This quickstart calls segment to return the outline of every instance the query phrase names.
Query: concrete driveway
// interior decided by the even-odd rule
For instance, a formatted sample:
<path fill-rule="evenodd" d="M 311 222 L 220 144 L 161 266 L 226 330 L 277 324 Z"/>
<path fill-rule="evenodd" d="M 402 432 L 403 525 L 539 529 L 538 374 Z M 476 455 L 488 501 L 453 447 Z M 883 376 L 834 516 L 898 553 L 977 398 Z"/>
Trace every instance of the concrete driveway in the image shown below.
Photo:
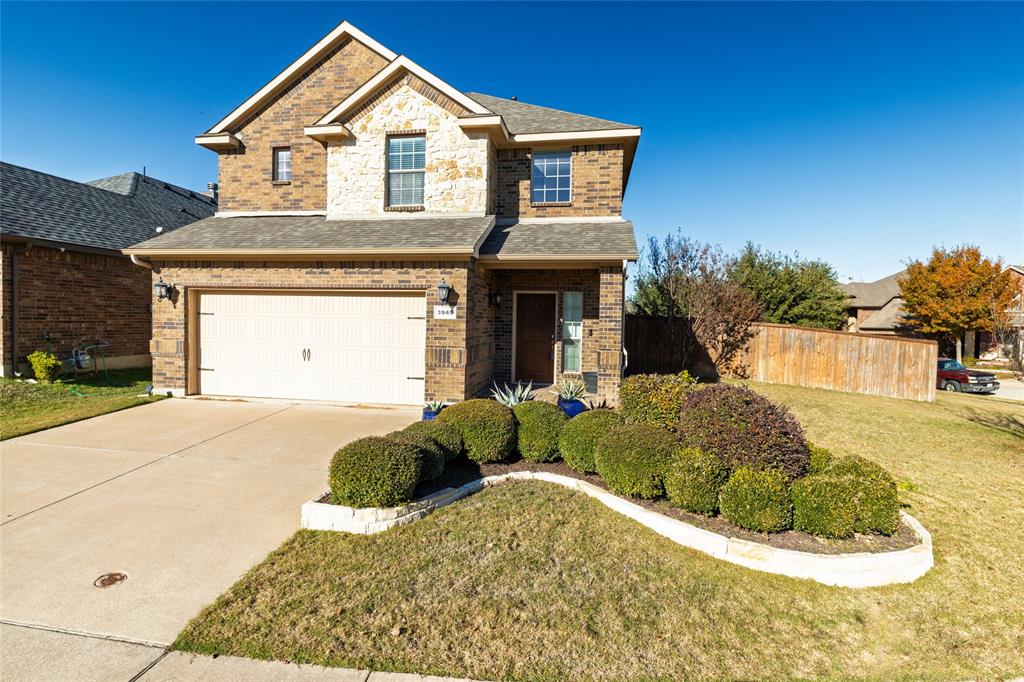
<path fill-rule="evenodd" d="M 0 648 L 6 679 L 12 671 L 34 672 L 30 679 L 128 679 L 135 675 L 169 644 L 190 618 L 298 529 L 300 504 L 326 489 L 326 467 L 335 449 L 358 436 L 388 433 L 418 418 L 412 409 L 371 409 L 273 403 L 190 400 L 167 400 L 9 440 L 0 445 Z M 99 576 L 116 570 L 129 576 L 125 582 L 102 590 L 92 585 Z"/>

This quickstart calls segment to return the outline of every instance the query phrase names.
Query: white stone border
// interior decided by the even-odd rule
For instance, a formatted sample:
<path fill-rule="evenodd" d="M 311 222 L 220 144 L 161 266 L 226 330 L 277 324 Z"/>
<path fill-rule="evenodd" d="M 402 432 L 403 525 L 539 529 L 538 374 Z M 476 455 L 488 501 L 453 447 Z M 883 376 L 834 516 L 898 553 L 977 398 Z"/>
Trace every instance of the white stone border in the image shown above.
<path fill-rule="evenodd" d="M 359 534 L 373 534 L 420 519 L 438 508 L 486 488 L 508 480 L 537 480 L 549 482 L 580 491 L 674 542 L 726 561 L 759 571 L 813 580 L 827 585 L 860 588 L 912 582 L 926 573 L 934 564 L 931 534 L 913 517 L 901 510 L 901 516 L 922 541 L 913 547 L 895 551 L 874 553 L 822 554 L 785 549 L 722 535 L 661 514 L 619 497 L 595 485 L 572 477 L 544 472 L 521 471 L 477 479 L 456 488 L 446 488 L 409 505 L 389 508 L 354 508 L 311 501 L 302 506 L 301 527 L 306 529 L 340 531 Z"/>

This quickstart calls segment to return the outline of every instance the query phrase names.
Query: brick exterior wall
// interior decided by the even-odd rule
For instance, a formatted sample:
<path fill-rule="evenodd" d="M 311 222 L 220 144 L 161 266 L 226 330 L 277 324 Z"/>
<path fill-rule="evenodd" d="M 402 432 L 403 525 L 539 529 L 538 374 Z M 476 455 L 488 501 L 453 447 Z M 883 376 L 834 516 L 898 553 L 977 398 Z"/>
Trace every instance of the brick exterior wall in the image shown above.
<path fill-rule="evenodd" d="M 18 305 L 18 362 L 24 362 L 27 355 L 35 350 L 45 350 L 48 344 L 40 336 L 49 333 L 51 350 L 63 358 L 77 344 L 105 340 L 111 344 L 105 353 L 110 357 L 145 356 L 149 353 L 151 279 L 148 271 L 131 263 L 127 257 L 87 254 L 36 246 L 18 255 L 18 302 L 11 301 L 11 253 L 16 245 L 3 244 L 3 302 L 4 366 L 11 364 L 11 314 L 13 305 Z"/>
<path fill-rule="evenodd" d="M 323 144 L 306 136 L 303 129 L 316 121 L 387 64 L 384 59 L 355 40 L 348 39 L 311 67 L 290 86 L 246 122 L 233 130 L 244 141 L 241 149 L 219 153 L 219 210 L 283 210 L 324 211 L 327 203 L 327 153 Z M 290 147 L 292 151 L 292 179 L 290 184 L 275 184 L 272 180 L 272 149 L 276 147 Z"/>
<path fill-rule="evenodd" d="M 467 335 L 467 280 L 470 262 L 219 262 L 159 262 L 153 276 L 175 283 L 181 292 L 176 301 L 154 301 L 152 352 L 153 358 L 154 386 L 163 389 L 185 389 L 188 363 L 188 322 L 189 288 L 242 288 L 369 289 L 376 290 L 397 289 L 425 291 L 427 300 L 425 398 L 458 401 L 466 397 Z M 432 314 L 434 305 L 439 304 L 437 286 L 442 277 L 453 287 L 458 311 L 457 320 L 434 320 Z"/>
<path fill-rule="evenodd" d="M 0 301 L 2 301 L 2 309 L 0 309 L 0 326 L 2 330 L 0 336 L 0 372 L 4 376 L 13 376 L 13 370 L 11 324 L 12 299 L 11 282 L 11 270 L 12 254 L 16 245 L 5 243 L 0 243 Z"/>
<path fill-rule="evenodd" d="M 622 181 L 624 150 L 622 144 L 604 144 L 600 145 L 577 145 L 572 147 L 572 201 L 568 204 L 532 204 L 531 199 L 531 150 L 525 148 L 497 149 L 495 183 L 493 188 L 495 213 L 501 217 L 520 218 L 609 216 L 621 215 L 623 190 Z"/>
<path fill-rule="evenodd" d="M 585 270 L 563 269 L 540 270 L 526 269 L 497 270 L 493 272 L 493 291 L 501 293 L 502 303 L 495 311 L 494 328 L 494 363 L 493 374 L 498 382 L 512 381 L 513 309 L 513 295 L 515 291 L 552 291 L 557 293 L 556 314 L 560 320 L 562 316 L 563 292 L 580 290 L 583 294 L 583 330 L 581 372 L 598 372 L 598 398 L 613 404 L 617 401 L 621 369 L 624 280 L 621 266 Z M 556 382 L 569 375 L 562 374 L 561 328 L 556 330 L 555 357 Z"/>

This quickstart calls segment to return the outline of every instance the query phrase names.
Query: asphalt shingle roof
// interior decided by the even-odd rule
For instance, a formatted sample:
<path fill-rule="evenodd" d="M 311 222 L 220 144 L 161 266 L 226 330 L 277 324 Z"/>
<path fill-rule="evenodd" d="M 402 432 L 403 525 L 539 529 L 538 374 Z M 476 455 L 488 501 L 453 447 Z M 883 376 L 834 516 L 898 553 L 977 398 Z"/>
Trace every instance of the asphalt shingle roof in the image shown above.
<path fill-rule="evenodd" d="M 902 298 L 896 297 L 890 300 L 876 312 L 865 320 L 859 325 L 860 329 L 868 331 L 873 330 L 892 330 L 902 325 L 904 321 L 904 316 L 902 310 Z"/>
<path fill-rule="evenodd" d="M 898 278 L 904 275 L 906 271 L 901 271 L 872 282 L 851 282 L 840 286 L 852 299 L 851 304 L 856 307 L 876 307 L 880 308 L 896 297 L 901 295 Z"/>
<path fill-rule="evenodd" d="M 511 134 L 598 131 L 636 128 L 636 126 L 559 110 L 479 93 L 466 93 L 467 96 L 504 119 L 505 124 Z"/>
<path fill-rule="evenodd" d="M 282 216 L 240 217 L 212 217 L 135 245 L 130 251 L 141 253 L 204 251 L 230 251 L 247 252 L 273 250 L 301 250 L 335 252 L 426 252 L 447 250 L 472 253 L 494 222 L 492 216 L 448 218 L 437 217 L 360 220 L 328 220 L 322 216 Z"/>
<path fill-rule="evenodd" d="M 549 256 L 556 260 L 561 256 L 566 258 L 605 257 L 631 260 L 637 258 L 637 249 L 631 221 L 585 221 L 579 222 L 522 222 L 494 228 L 480 249 L 480 257 L 494 257 L 500 259 L 514 259 L 518 257 L 532 257 Z"/>
<path fill-rule="evenodd" d="M 152 236 L 157 228 L 171 231 L 215 213 L 216 203 L 209 197 L 135 173 L 128 173 L 87 183 L 81 183 L 7 163 L 0 163 L 0 225 L 3 235 L 50 241 L 96 248 L 118 250 Z"/>

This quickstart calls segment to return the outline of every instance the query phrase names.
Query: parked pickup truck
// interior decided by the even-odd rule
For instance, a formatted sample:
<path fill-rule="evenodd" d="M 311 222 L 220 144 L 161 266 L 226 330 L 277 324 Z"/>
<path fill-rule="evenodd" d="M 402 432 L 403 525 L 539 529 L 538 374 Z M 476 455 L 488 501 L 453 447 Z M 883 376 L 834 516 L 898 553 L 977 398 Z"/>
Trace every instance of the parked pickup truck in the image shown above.
<path fill-rule="evenodd" d="M 1001 386 L 993 374 L 983 371 L 968 369 L 955 360 L 947 358 L 939 358 L 937 373 L 937 388 L 952 392 L 966 392 L 986 394 L 995 392 Z"/>

